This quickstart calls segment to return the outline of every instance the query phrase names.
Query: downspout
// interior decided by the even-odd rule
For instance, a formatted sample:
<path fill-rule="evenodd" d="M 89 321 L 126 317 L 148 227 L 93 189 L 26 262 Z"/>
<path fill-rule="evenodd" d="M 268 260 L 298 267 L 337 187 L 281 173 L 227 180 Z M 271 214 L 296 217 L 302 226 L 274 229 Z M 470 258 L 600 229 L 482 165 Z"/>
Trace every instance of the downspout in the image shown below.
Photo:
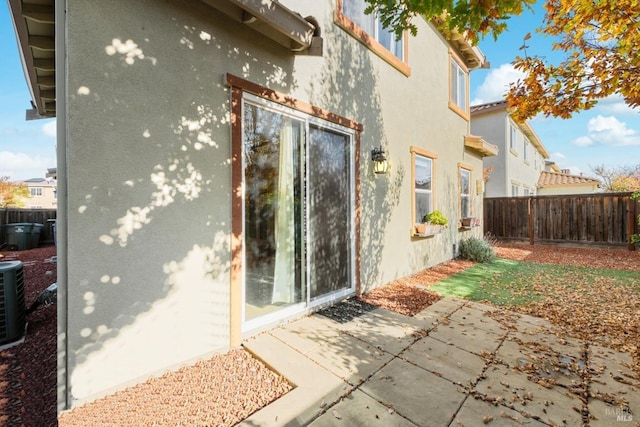
<path fill-rule="evenodd" d="M 56 90 L 56 128 L 58 201 L 56 227 L 57 241 L 57 281 L 58 287 L 57 304 L 57 413 L 70 408 L 70 386 L 68 366 L 68 343 L 67 334 L 68 316 L 67 312 L 68 302 L 68 243 L 67 239 L 68 233 L 68 193 L 66 152 L 67 138 L 67 113 L 66 94 L 67 90 L 66 53 L 66 12 L 67 0 L 56 0 L 55 5 L 55 36 Z"/>

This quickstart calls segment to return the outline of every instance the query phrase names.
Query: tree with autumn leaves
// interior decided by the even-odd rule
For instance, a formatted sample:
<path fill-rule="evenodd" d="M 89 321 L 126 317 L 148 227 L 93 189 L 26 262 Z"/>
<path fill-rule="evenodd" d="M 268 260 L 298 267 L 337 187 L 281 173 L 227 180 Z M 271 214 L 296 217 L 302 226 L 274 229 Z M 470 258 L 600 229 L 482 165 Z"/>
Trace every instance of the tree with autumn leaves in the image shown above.
<path fill-rule="evenodd" d="M 0 208 L 15 207 L 24 207 L 24 200 L 30 197 L 29 189 L 26 185 L 12 182 L 10 181 L 8 176 L 0 176 Z"/>
<path fill-rule="evenodd" d="M 550 64 L 545 57 L 524 55 L 513 60 L 515 68 L 525 73 L 525 77 L 512 84 L 506 99 L 514 110 L 514 118 L 521 120 L 528 119 L 540 113 L 550 116 L 568 118 L 575 112 L 592 108 L 599 100 L 615 94 L 620 94 L 631 107 L 640 106 L 640 0 L 547 0 L 545 4 L 546 13 L 542 27 L 537 32 L 554 38 L 553 49 L 564 53 L 564 58 L 560 63 Z M 519 15 L 536 0 L 366 0 L 369 4 L 367 11 L 378 15 L 384 25 L 393 28 L 397 35 L 406 30 L 416 34 L 416 28 L 411 20 L 420 14 L 428 19 L 445 17 L 440 25 L 464 34 L 473 45 L 489 34 L 496 38 L 507 29 L 509 16 Z"/>

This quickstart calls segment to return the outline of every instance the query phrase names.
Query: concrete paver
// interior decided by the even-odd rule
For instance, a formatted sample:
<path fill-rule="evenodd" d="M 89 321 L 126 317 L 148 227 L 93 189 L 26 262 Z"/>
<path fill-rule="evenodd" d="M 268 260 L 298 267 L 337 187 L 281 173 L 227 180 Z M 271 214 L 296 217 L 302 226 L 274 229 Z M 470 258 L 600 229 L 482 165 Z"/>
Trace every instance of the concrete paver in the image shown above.
<path fill-rule="evenodd" d="M 393 410 L 383 405 L 374 399 L 359 390 L 356 390 L 348 396 L 347 396 L 309 425 L 313 427 L 331 427 L 335 426 L 364 427 L 376 426 L 383 427 L 413 427 L 417 426 L 399 415 Z"/>
<path fill-rule="evenodd" d="M 505 335 L 508 331 L 506 327 L 497 321 L 490 317 L 489 313 L 496 310 L 480 304 L 469 304 L 452 314 L 449 318 L 451 322 L 458 325 L 463 329 L 468 329 L 475 328 L 493 333 L 496 335 L 501 336 Z"/>
<path fill-rule="evenodd" d="M 359 384 L 391 360 L 394 356 L 387 352 L 383 351 L 372 345 L 346 334 L 341 334 L 340 336 L 323 343 L 317 348 L 307 354 L 307 357 L 342 379 L 353 385 Z"/>
<path fill-rule="evenodd" d="M 478 383 L 475 388 L 478 392 L 487 397 L 488 400 L 507 405 L 522 413 L 527 414 L 551 425 L 567 425 L 574 426 L 581 425 L 582 421 L 581 413 L 577 412 L 582 409 L 582 403 L 578 397 L 565 392 L 565 389 L 561 392 L 553 388 L 547 388 L 529 380 L 525 374 L 505 366 L 497 364 L 491 366 L 485 373 L 485 378 Z"/>
<path fill-rule="evenodd" d="M 420 333 L 423 329 L 423 321 L 419 320 L 383 309 L 377 309 L 357 318 L 353 320 L 354 327 L 345 331 L 350 335 L 355 337 L 391 354 L 397 355 L 414 342 L 417 338 L 416 334 Z"/>
<path fill-rule="evenodd" d="M 399 359 L 395 359 L 359 387 L 363 392 L 384 403 L 404 417 L 420 426 L 447 426 L 455 415 L 466 396 L 458 391 L 458 386 L 421 368 Z"/>
<path fill-rule="evenodd" d="M 595 345 L 586 346 L 582 341 L 565 337 L 547 321 L 453 298 L 444 298 L 412 318 L 382 309 L 375 309 L 344 323 L 316 314 L 290 323 L 247 340 L 242 345 L 296 386 L 293 390 L 245 420 L 241 426 L 399 426 L 409 426 L 542 425 L 583 425 L 583 416 L 588 417 L 590 427 L 609 426 L 620 421 L 636 421 L 640 408 L 640 380 L 632 369 L 630 355 Z"/>
<path fill-rule="evenodd" d="M 305 425 L 310 422 L 323 411 L 326 404 L 336 401 L 342 396 L 351 391 L 352 387 L 342 380 L 314 363 L 304 356 L 270 334 L 263 334 L 245 341 L 244 347 L 271 368 L 285 377 L 296 386 L 293 390 L 249 417 L 239 425 L 244 426 L 263 426 L 267 427 L 282 425 Z"/>
<path fill-rule="evenodd" d="M 336 338 L 340 335 L 339 331 L 327 324 L 322 322 L 316 317 L 310 316 L 291 323 L 286 327 L 273 329 L 270 334 L 281 340 L 301 353 L 305 354 L 318 348 L 324 342 L 330 339 Z"/>
<path fill-rule="evenodd" d="M 486 402 L 481 399 L 477 399 L 470 395 L 465 401 L 462 407 L 451 424 L 451 426 L 457 426 L 461 427 L 468 426 L 494 425 L 501 426 L 514 426 L 544 427 L 546 425 L 534 419 L 525 417 L 523 414 L 504 406 Z"/>
<path fill-rule="evenodd" d="M 402 358 L 414 364 L 438 375 L 450 381 L 464 385 L 470 385 L 475 384 L 482 373 L 486 362 L 480 357 L 476 355 L 440 341 L 429 337 L 425 337 L 414 344 L 402 354 Z"/>
<path fill-rule="evenodd" d="M 459 348 L 480 355 L 486 353 L 490 353 L 495 352 L 505 337 L 494 333 L 472 327 L 462 327 L 454 322 L 449 322 L 445 324 L 441 324 L 428 335 L 431 337 L 437 339 L 445 343 L 454 345 Z"/>

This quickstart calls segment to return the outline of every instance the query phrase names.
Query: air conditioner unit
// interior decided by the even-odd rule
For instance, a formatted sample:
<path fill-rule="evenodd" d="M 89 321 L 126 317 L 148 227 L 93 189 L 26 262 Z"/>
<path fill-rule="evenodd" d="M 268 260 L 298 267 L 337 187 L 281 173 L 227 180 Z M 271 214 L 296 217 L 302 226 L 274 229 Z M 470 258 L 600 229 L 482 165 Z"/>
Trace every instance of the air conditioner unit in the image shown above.
<path fill-rule="evenodd" d="M 18 261 L 9 261 L 7 262 L 0 262 L 0 345 L 10 343 L 24 337 L 26 319 L 25 308 L 24 275 L 22 262 Z"/>

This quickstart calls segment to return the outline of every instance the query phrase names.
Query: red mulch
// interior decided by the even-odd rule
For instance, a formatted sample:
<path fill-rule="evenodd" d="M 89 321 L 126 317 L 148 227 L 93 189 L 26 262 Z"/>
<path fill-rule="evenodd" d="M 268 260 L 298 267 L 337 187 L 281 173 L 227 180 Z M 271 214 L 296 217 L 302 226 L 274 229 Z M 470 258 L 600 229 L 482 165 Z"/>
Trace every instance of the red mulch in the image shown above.
<path fill-rule="evenodd" d="M 12 347 L 0 352 L 0 426 L 35 426 L 40 427 L 57 426 L 57 409 L 56 346 L 57 324 L 56 305 L 41 307 L 27 317 L 28 326 L 24 343 Z M 30 250 L 10 252 L 2 252 L 2 261 L 19 260 L 23 262 L 25 286 L 26 308 L 30 305 L 43 290 L 56 281 L 56 263 L 45 262 L 57 253 L 54 245 Z"/>

